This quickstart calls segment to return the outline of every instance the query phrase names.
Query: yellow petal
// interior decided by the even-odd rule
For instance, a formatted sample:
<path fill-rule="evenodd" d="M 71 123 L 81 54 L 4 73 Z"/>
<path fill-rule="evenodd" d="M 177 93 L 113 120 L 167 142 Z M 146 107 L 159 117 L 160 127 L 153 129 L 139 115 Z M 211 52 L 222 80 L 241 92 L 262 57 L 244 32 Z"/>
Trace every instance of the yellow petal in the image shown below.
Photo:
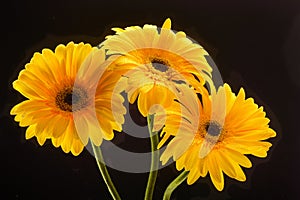
<path fill-rule="evenodd" d="M 35 129 L 35 133 L 38 138 L 40 135 L 45 135 L 47 124 L 48 126 L 47 121 L 48 120 L 50 119 L 48 118 L 44 118 L 46 119 L 41 120 L 41 122 L 36 124 Z"/>
<path fill-rule="evenodd" d="M 185 158 L 187 154 L 186 153 L 182 155 L 176 162 L 176 168 L 179 172 L 180 171 L 184 168 L 185 164 Z"/>
<path fill-rule="evenodd" d="M 167 18 L 163 24 L 162 27 L 164 29 L 171 29 L 171 19 L 169 18 Z"/>
<path fill-rule="evenodd" d="M 17 80 L 13 82 L 13 88 L 21 93 L 21 94 L 30 99 L 36 99 L 41 98 L 40 95 L 26 84 L 24 82 Z"/>
<path fill-rule="evenodd" d="M 199 162 L 198 167 L 199 165 L 199 170 L 200 176 L 205 177 L 207 175 L 208 171 L 207 162 L 207 158 L 203 158 L 205 159 L 200 159 Z"/>
<path fill-rule="evenodd" d="M 248 168 L 252 167 L 252 163 L 251 162 L 246 156 L 235 150 L 230 149 L 226 148 L 226 150 L 224 149 L 225 154 L 233 161 L 236 162 L 242 166 Z"/>
<path fill-rule="evenodd" d="M 199 179 L 200 175 L 199 171 L 198 169 L 194 169 L 190 171 L 188 175 L 187 182 L 188 185 L 190 185 L 194 183 Z"/>
<path fill-rule="evenodd" d="M 213 154 L 210 154 L 209 158 L 206 160 L 208 160 L 208 164 L 210 176 L 212 181 L 214 185 L 218 191 L 222 191 L 224 187 L 224 179 L 222 171 L 217 163 L 217 161 Z"/>
<path fill-rule="evenodd" d="M 75 132 L 77 132 L 75 133 L 79 135 L 78 136 L 83 144 L 86 145 L 87 145 L 89 137 L 88 127 L 88 123 L 85 118 L 81 117 L 81 115 L 75 112 L 73 116 L 74 124 L 73 130 L 69 130 Z"/>
<path fill-rule="evenodd" d="M 238 180 L 239 181 L 245 181 L 246 179 L 246 177 L 244 173 L 238 163 L 234 160 L 229 157 L 232 155 L 220 152 L 220 156 L 218 156 L 218 158 L 220 161 L 220 166 L 221 168 L 224 172 L 226 174 L 230 177 Z"/>
<path fill-rule="evenodd" d="M 138 108 L 141 114 L 145 117 L 148 115 L 148 102 L 147 95 L 141 92 L 139 95 L 137 105 L 138 103 Z"/>
<path fill-rule="evenodd" d="M 189 150 L 188 152 L 188 156 L 187 154 L 185 162 L 186 168 L 186 169 L 190 170 L 191 169 L 198 166 L 197 165 L 198 160 L 200 160 L 198 155 L 199 149 L 199 147 L 195 145 L 192 145 Z M 199 175 L 200 177 L 200 172 Z"/>
<path fill-rule="evenodd" d="M 48 132 L 52 133 L 53 137 L 57 138 L 61 136 L 64 133 L 68 126 L 70 120 L 69 119 L 65 119 L 64 117 L 56 115 L 51 118 L 52 119 L 48 121 L 47 128 Z"/>
<path fill-rule="evenodd" d="M 71 151 L 74 156 L 78 156 L 83 150 L 84 146 L 81 141 L 77 139 L 78 140 L 74 140 L 72 144 Z"/>
<path fill-rule="evenodd" d="M 35 125 L 32 125 L 28 127 L 25 134 L 25 137 L 27 140 L 31 138 L 35 135 Z"/>
<path fill-rule="evenodd" d="M 53 146 L 55 146 L 57 149 L 60 145 L 61 147 L 61 145 L 64 140 L 65 134 L 62 135 L 58 138 L 53 138 L 51 139 Z"/>
<path fill-rule="evenodd" d="M 40 146 L 41 145 L 42 146 L 45 142 L 47 138 L 46 134 L 44 133 L 39 134 L 41 135 L 36 136 L 37 138 L 37 140 Z"/>
<path fill-rule="evenodd" d="M 75 133 L 69 130 L 67 130 L 64 135 L 65 135 L 63 140 L 61 144 L 61 146 L 62 150 L 66 153 L 69 153 L 71 150 L 72 145 L 74 136 L 72 135 Z"/>

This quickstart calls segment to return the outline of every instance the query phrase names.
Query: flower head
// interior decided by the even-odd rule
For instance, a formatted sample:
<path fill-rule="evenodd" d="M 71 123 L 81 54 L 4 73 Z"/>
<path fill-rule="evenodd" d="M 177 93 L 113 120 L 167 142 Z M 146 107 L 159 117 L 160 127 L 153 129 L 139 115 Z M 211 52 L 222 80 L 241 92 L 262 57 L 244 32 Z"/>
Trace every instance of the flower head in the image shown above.
<path fill-rule="evenodd" d="M 163 164 L 167 162 L 172 156 L 176 163 L 177 169 L 189 171 L 187 183 L 192 184 L 200 177 L 204 177 L 209 173 L 212 181 L 216 188 L 220 191 L 224 189 L 224 181 L 223 172 L 230 177 L 240 181 L 245 181 L 246 177 L 241 167 L 250 168 L 252 165 L 246 155 L 251 154 L 258 157 L 266 157 L 271 144 L 265 140 L 271 137 L 275 137 L 276 133 L 270 128 L 268 124 L 270 120 L 266 117 L 262 107 L 258 107 L 252 98 L 246 99 L 244 90 L 242 88 L 237 95 L 232 92 L 229 85 L 226 84 L 220 88 L 214 97 L 207 94 L 202 96 L 202 101 L 199 100 L 192 91 L 186 90 L 181 101 L 182 105 L 182 111 L 174 112 L 166 115 L 172 121 L 167 119 L 162 133 L 165 133 L 165 137 L 160 144 L 160 147 L 171 135 L 175 136 L 168 145 L 161 157 Z"/>
<path fill-rule="evenodd" d="M 178 85 L 183 84 L 187 84 L 191 86 L 202 85 L 207 81 L 211 80 L 210 74 L 212 70 L 206 60 L 207 53 L 202 46 L 193 42 L 186 37 L 185 33 L 181 31 L 176 33 L 171 30 L 171 20 L 167 19 L 160 30 L 156 26 L 147 24 L 142 27 L 136 26 L 128 27 L 124 29 L 118 28 L 113 28 L 117 35 L 107 36 L 106 40 L 101 45 L 108 50 L 107 53 L 111 55 L 120 55 L 116 59 L 111 67 L 115 70 L 128 70 L 124 76 L 128 78 L 128 84 L 125 90 L 128 94 L 129 102 L 132 103 L 138 98 L 142 98 L 144 101 L 138 101 L 138 106 L 143 116 L 147 115 L 150 107 L 156 103 L 150 96 L 154 93 L 164 94 L 159 103 L 164 107 L 168 107 L 173 99 L 176 98 L 176 93 L 180 92 Z M 201 92 L 201 87 L 196 88 Z M 164 98 L 167 94 L 169 98 Z M 141 104 L 149 105 L 146 107 Z"/>
<path fill-rule="evenodd" d="M 71 151 L 74 155 L 79 155 L 90 138 L 94 144 L 100 145 L 103 138 L 108 140 L 112 139 L 114 135 L 113 130 L 121 131 L 121 125 L 124 121 L 123 115 L 126 111 L 122 104 L 123 98 L 114 87 L 114 81 L 120 77 L 113 76 L 111 72 L 105 72 L 105 55 L 104 50 L 91 47 L 91 45 L 82 43 L 76 44 L 71 42 L 66 45 L 58 45 L 54 52 L 49 49 L 43 49 L 41 53 L 35 53 L 30 61 L 20 73 L 17 80 L 13 82 L 13 87 L 28 99 L 18 104 L 11 109 L 11 115 L 15 115 L 15 120 L 23 127 L 29 126 L 26 131 L 26 140 L 35 136 L 39 144 L 43 145 L 47 139 L 51 139 L 54 146 L 57 147 L 61 146 L 62 150 L 67 153 Z M 118 108 L 118 112 L 112 113 L 112 105 Z"/>

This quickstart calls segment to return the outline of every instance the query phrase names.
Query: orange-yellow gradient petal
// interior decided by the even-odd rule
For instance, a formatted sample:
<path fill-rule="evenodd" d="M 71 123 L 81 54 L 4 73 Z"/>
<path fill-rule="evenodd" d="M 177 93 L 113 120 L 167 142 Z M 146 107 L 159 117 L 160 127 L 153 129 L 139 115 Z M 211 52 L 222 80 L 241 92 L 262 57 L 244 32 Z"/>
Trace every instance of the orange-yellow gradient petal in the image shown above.
<path fill-rule="evenodd" d="M 246 155 L 252 155 L 263 158 L 267 156 L 267 152 L 272 145 L 270 142 L 265 140 L 276 136 L 276 132 L 269 127 L 270 120 L 266 117 L 266 112 L 254 102 L 253 98 L 247 98 L 244 90 L 240 89 L 239 93 L 235 95 L 228 84 L 225 84 L 218 89 L 217 94 L 213 97 L 206 93 L 208 95 L 202 95 L 202 100 L 197 99 L 196 93 L 194 98 L 190 98 L 189 102 L 183 100 L 181 108 L 183 109 L 180 116 L 177 112 L 169 113 L 167 110 L 165 127 L 163 128 L 164 138 L 172 136 L 176 136 L 168 144 L 166 149 L 161 156 L 161 160 L 164 164 L 172 157 L 176 162 L 177 169 L 189 171 L 187 183 L 192 184 L 197 181 L 200 177 L 204 177 L 209 173 L 212 182 L 218 191 L 222 191 L 224 187 L 224 173 L 230 177 L 239 181 L 246 181 L 246 176 L 242 168 L 249 168 L 253 165 Z M 179 119 L 188 123 L 179 123 L 174 126 L 171 119 Z M 199 115 L 192 112 L 196 109 L 195 98 L 198 102 Z M 211 145 L 211 149 L 206 149 L 203 155 L 204 144 Z M 166 139 L 161 140 L 166 142 Z"/>
<path fill-rule="evenodd" d="M 154 25 L 145 24 L 143 27 L 135 26 L 128 27 L 124 29 L 118 28 L 112 28 L 117 34 L 108 36 L 105 41 L 99 45 L 106 49 L 108 55 L 119 55 L 110 67 L 116 71 L 121 70 L 125 70 L 124 77 L 128 78 L 128 83 L 124 89 L 127 93 L 129 102 L 132 103 L 137 99 L 141 114 L 146 117 L 149 113 L 149 108 L 153 105 L 158 103 L 165 107 L 165 105 L 171 105 L 174 97 L 178 96 L 180 85 L 185 84 L 191 87 L 197 88 L 198 92 L 203 91 L 203 86 L 207 81 L 211 84 L 211 74 L 212 70 L 205 58 L 209 54 L 198 44 L 193 42 L 182 32 L 176 32 L 171 29 L 171 20 L 167 18 L 160 29 Z M 153 95 L 154 92 L 158 92 L 160 94 Z M 161 97 L 158 102 L 157 96 Z"/>
<path fill-rule="evenodd" d="M 48 49 L 43 49 L 41 53 L 35 53 L 30 61 L 20 73 L 17 80 L 13 82 L 13 87 L 28 99 L 14 106 L 11 110 L 11 115 L 16 115 L 14 120 L 18 122 L 21 127 L 27 127 L 25 138 L 29 139 L 35 136 L 39 144 L 43 145 L 47 139 L 51 139 L 52 143 L 55 147 L 61 147 L 66 154 L 70 152 L 74 155 L 79 155 L 87 143 L 89 139 L 96 145 L 100 145 L 103 139 L 113 139 L 113 130 L 121 131 L 121 126 L 124 122 L 123 116 L 126 111 L 122 104 L 124 100 L 120 94 L 114 87 L 116 80 L 120 78 L 105 70 L 108 64 L 105 60 L 105 51 L 102 49 L 94 48 L 89 44 L 69 42 L 66 46 L 61 44 L 56 47 L 55 51 Z M 85 128 L 85 131 L 78 132 L 76 125 Z M 81 116 L 80 120 L 75 121 L 73 116 Z M 112 106 L 117 108 L 112 112 Z M 96 118 L 91 117 L 95 113 Z M 94 127 L 102 127 L 97 129 Z"/>

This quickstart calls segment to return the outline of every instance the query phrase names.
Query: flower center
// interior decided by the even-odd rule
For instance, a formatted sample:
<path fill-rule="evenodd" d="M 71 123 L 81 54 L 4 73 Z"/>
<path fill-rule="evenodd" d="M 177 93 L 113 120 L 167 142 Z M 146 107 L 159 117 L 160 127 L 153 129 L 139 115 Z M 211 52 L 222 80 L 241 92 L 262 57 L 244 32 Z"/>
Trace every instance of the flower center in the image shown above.
<path fill-rule="evenodd" d="M 151 63 L 154 68 L 159 71 L 164 72 L 165 72 L 169 69 L 168 62 L 165 61 L 158 58 L 153 58 L 152 60 L 151 58 Z"/>
<path fill-rule="evenodd" d="M 64 111 L 70 112 L 79 110 L 87 106 L 88 102 L 88 96 L 86 91 L 81 88 L 75 87 L 67 87 L 57 93 L 56 99 L 56 103 L 57 107 Z"/>
<path fill-rule="evenodd" d="M 222 127 L 219 125 L 220 124 L 214 121 L 211 122 L 207 123 L 205 127 L 206 132 L 211 136 L 218 136 L 220 135 L 222 131 Z"/>

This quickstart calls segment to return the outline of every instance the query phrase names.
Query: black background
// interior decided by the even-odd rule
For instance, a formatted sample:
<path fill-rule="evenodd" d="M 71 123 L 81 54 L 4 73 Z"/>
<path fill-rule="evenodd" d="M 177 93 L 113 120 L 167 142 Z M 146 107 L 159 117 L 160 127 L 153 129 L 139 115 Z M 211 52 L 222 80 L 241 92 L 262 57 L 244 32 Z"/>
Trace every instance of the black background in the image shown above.
<path fill-rule="evenodd" d="M 12 89 L 11 84 L 17 77 L 18 73 L 30 59 L 33 53 L 46 47 L 53 49 L 60 43 L 66 43 L 72 40 L 76 42 L 87 42 L 97 46 L 107 34 L 113 34 L 110 27 L 123 27 L 148 23 L 160 26 L 168 16 L 172 19 L 174 30 L 182 30 L 205 47 L 216 63 L 225 81 L 229 83 L 236 93 L 241 86 L 246 89 L 247 96 L 253 96 L 258 103 L 264 106 L 271 121 L 270 126 L 279 132 L 268 158 L 263 160 L 250 157 L 254 164 L 254 168 L 245 170 L 248 179 L 245 184 L 225 178 L 225 190 L 220 193 L 215 190 L 208 178 L 202 179 L 191 186 L 184 184 L 178 188 L 174 194 L 177 200 L 192 199 L 299 199 L 300 139 L 299 122 L 300 52 L 300 1 L 275 1 L 270 0 L 258 1 L 165 1 L 161 2 L 147 1 L 103 1 L 97 0 L 75 1 L 60 1 L 48 0 L 44 1 L 12 0 L 1 8 L 2 35 L 0 108 L 1 112 L 0 125 L 1 129 L 0 146 L 0 199 L 110 199 L 109 194 L 98 172 L 94 159 L 86 150 L 77 157 L 63 153 L 61 149 L 56 149 L 48 142 L 41 148 L 34 139 L 26 141 L 24 137 L 25 129 L 17 126 L 9 112 L 13 105 L 23 100 L 22 96 Z M 142 199 L 148 174 L 129 174 L 109 169 L 123 199 Z M 154 199 L 160 199 L 165 187 L 176 175 L 174 168 L 168 167 L 160 171 Z"/>

